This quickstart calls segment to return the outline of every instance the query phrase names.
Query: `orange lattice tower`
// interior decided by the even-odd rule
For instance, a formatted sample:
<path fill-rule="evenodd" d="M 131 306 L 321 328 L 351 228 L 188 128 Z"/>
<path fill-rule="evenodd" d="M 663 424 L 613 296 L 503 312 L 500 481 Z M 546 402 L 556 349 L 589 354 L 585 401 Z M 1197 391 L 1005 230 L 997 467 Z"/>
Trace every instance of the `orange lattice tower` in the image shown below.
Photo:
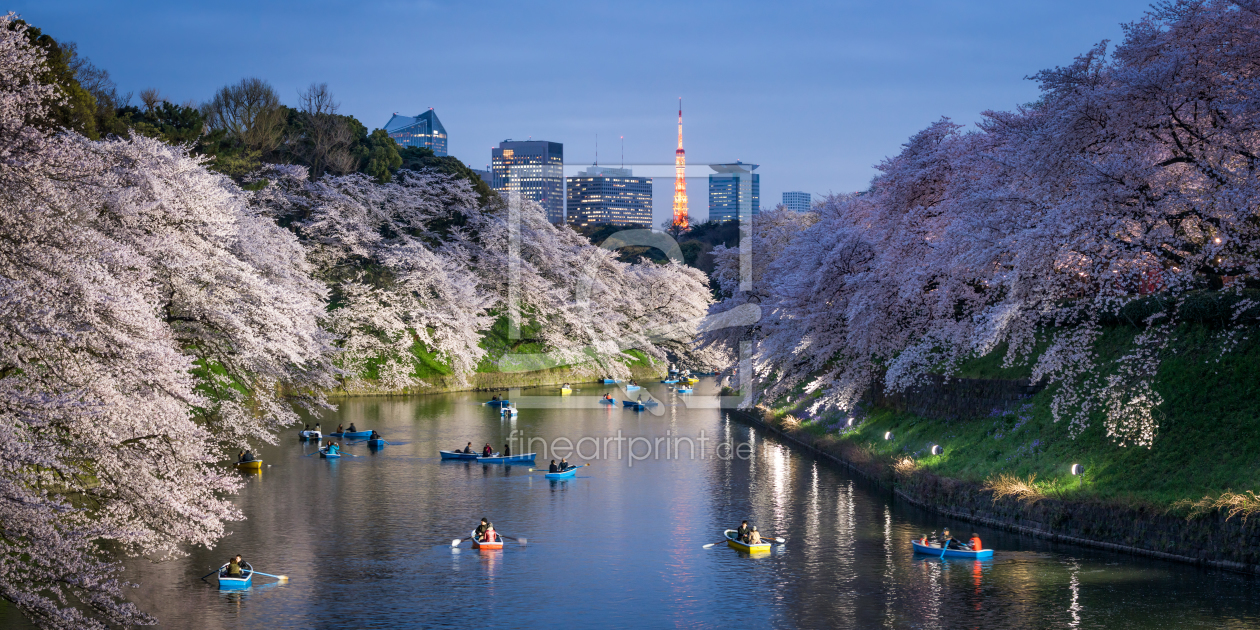
<path fill-rule="evenodd" d="M 689 219 L 685 175 L 685 152 L 683 146 L 681 96 L 679 102 L 678 133 L 678 146 L 676 152 L 676 176 L 673 206 L 673 219 L 672 224 L 678 231 L 687 231 L 689 224 Z"/>

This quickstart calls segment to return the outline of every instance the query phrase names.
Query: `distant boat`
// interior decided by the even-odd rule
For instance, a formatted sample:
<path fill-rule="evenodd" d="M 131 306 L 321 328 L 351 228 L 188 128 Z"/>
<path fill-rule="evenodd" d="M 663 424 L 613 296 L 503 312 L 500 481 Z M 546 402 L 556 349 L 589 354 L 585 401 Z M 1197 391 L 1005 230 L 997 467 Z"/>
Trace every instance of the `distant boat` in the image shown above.
<path fill-rule="evenodd" d="M 501 456 L 497 453 L 489 457 L 477 457 L 476 460 L 482 463 L 533 463 L 536 457 L 536 453 L 529 453 L 506 456 Z"/>
<path fill-rule="evenodd" d="M 261 470 L 263 461 L 259 459 L 255 459 L 247 462 L 237 462 L 235 465 L 238 470 Z"/>
<path fill-rule="evenodd" d="M 641 386 L 635 385 L 628 385 L 624 388 L 627 392 L 639 390 Z"/>
<path fill-rule="evenodd" d="M 603 404 L 615 405 L 617 401 L 613 398 L 601 398 L 600 401 Z"/>
<path fill-rule="evenodd" d="M 678 379 L 664 379 L 666 380 L 662 380 L 659 382 L 666 384 L 675 384 L 679 382 Z"/>
<path fill-rule="evenodd" d="M 676 391 L 680 394 L 688 394 L 693 393 L 693 389 L 689 388 L 679 387 Z"/>
<path fill-rule="evenodd" d="M 985 558 L 991 558 L 994 553 L 992 549 L 983 549 L 978 551 L 974 551 L 962 549 L 945 549 L 943 557 L 954 557 L 978 559 Z M 919 553 L 942 556 L 942 550 L 939 544 L 929 544 L 925 545 L 916 540 L 911 540 L 913 549 L 915 553 Z"/>
<path fill-rule="evenodd" d="M 603 379 L 603 384 L 614 384 L 620 381 L 614 379 Z"/>
<path fill-rule="evenodd" d="M 562 472 L 550 473 L 551 472 L 545 474 L 545 478 L 550 479 L 570 478 L 575 477 L 577 469 L 582 466 L 575 466 Z"/>
<path fill-rule="evenodd" d="M 736 535 L 736 530 L 731 530 L 727 529 L 724 534 L 728 541 L 728 546 L 747 553 L 763 553 L 771 551 L 771 543 L 767 542 L 752 545 L 739 541 Z"/>
<path fill-rule="evenodd" d="M 322 435 L 320 431 L 310 430 L 299 431 L 299 439 L 303 441 L 315 440 L 316 441 L 322 439 Z"/>
<path fill-rule="evenodd" d="M 500 408 L 507 405 L 512 403 L 508 400 L 491 400 L 484 403 L 482 403 L 488 406 Z"/>
<path fill-rule="evenodd" d="M 382 437 L 377 439 L 372 439 L 368 441 L 369 448 L 378 449 L 384 447 L 387 443 Z"/>
<path fill-rule="evenodd" d="M 248 588 L 251 586 L 253 574 L 252 566 L 246 562 L 242 562 L 242 574 L 240 578 L 224 576 L 223 572 L 226 568 L 226 565 L 220 568 L 218 580 L 220 590 L 240 590 Z"/>

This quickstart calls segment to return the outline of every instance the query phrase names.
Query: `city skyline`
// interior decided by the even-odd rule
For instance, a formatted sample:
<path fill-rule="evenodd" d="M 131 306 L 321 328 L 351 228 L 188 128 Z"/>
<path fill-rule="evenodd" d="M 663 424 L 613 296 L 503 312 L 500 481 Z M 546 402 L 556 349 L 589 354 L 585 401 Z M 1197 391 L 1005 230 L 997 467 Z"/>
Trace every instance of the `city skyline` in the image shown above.
<path fill-rule="evenodd" d="M 545 138 L 568 145 L 568 162 L 585 165 L 594 162 L 595 138 L 624 136 L 626 164 L 673 164 L 677 97 L 687 99 L 689 156 L 696 164 L 742 161 L 763 164 L 766 200 L 791 190 L 821 195 L 867 189 L 879 161 L 898 153 L 904 140 L 944 115 L 969 126 L 987 109 L 1009 110 L 1037 98 L 1037 83 L 1023 79 L 1039 70 L 1067 64 L 1102 39 L 1121 40 L 1121 23 L 1139 19 L 1150 2 L 1125 0 L 1101 4 L 1075 0 L 1044 6 L 992 2 L 924 2 L 911 12 L 893 5 L 849 3 L 771 7 L 748 3 L 718 14 L 708 5 L 644 4 L 631 13 L 614 7 L 493 4 L 366 3 L 295 12 L 285 4 L 224 2 L 209 6 L 140 2 L 123 12 L 101 3 L 15 0 L 12 10 L 58 39 L 78 43 L 79 52 L 110 72 L 124 93 L 155 87 L 173 102 L 206 102 L 218 88 L 253 75 L 270 81 L 289 105 L 311 82 L 327 82 L 346 113 L 375 128 L 397 111 L 405 116 L 434 107 L 451 133 L 448 154 L 483 170 L 489 149 L 504 138 Z M 655 224 L 670 218 L 673 182 L 654 176 Z M 430 54 L 432 50 L 456 50 L 418 76 L 394 60 Z M 525 72 L 500 73 L 489 81 L 484 71 L 506 57 Z M 761 116 L 774 130 L 747 134 L 749 115 Z M 416 22 L 443 24 L 421 38 L 409 37 Z M 392 43 L 388 52 L 362 43 L 378 38 Z M 213 40 L 222 44 L 211 58 L 199 42 Z M 779 32 L 795 32 L 789 41 L 772 38 Z M 714 64 L 718 57 L 736 58 L 740 63 Z M 609 58 L 626 58 L 611 73 Z M 690 196 L 705 197 L 703 185 Z"/>

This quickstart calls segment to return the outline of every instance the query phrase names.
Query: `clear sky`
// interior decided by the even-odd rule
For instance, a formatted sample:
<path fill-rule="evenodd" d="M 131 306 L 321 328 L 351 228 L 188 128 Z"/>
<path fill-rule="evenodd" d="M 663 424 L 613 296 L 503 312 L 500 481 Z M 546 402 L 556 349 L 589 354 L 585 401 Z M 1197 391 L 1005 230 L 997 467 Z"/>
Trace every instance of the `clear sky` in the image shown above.
<path fill-rule="evenodd" d="M 373 128 L 382 126 L 394 111 L 411 116 L 433 106 L 450 135 L 450 154 L 479 169 L 489 162 L 490 148 L 505 138 L 562 141 L 570 170 L 592 163 L 598 134 L 601 165 L 619 163 L 619 137 L 625 136 L 625 161 L 641 174 L 661 175 L 655 182 L 656 223 L 670 216 L 677 98 L 684 97 L 685 144 L 690 165 L 740 160 L 760 164 L 762 207 L 777 205 L 784 190 L 804 190 L 816 195 L 865 189 L 879 160 L 896 153 L 908 136 L 942 116 L 973 124 L 985 109 L 1007 109 L 1036 98 L 1036 85 L 1023 78 L 1043 68 L 1063 65 L 1101 39 L 1121 40 L 1120 24 L 1141 18 L 1148 0 L 764 2 L 519 2 L 427 1 L 289 2 L 221 0 L 210 3 L 151 1 L 116 3 L 57 0 L 15 0 L 11 9 L 57 39 L 78 42 L 81 52 L 109 71 L 125 93 L 155 86 L 173 102 L 207 100 L 218 87 L 252 75 L 271 81 L 290 105 L 311 82 L 328 82 L 346 112 Z M 689 194 L 694 219 L 708 215 L 704 167 L 690 169 Z"/>

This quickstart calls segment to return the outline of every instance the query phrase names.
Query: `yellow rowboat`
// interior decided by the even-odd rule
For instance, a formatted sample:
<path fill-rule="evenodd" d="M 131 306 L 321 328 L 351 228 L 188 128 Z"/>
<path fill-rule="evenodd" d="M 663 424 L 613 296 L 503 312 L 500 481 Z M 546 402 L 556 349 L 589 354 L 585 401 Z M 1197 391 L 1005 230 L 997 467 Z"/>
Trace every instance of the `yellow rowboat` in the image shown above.
<path fill-rule="evenodd" d="M 771 551 L 771 543 L 765 542 L 759 544 L 751 545 L 741 542 L 736 539 L 736 530 L 727 529 L 724 533 L 728 541 L 728 546 L 744 552 L 752 554 L 757 553 L 765 553 Z"/>
<path fill-rule="evenodd" d="M 254 461 L 236 463 L 236 468 L 240 470 L 261 470 L 263 461 L 259 459 Z"/>
<path fill-rule="evenodd" d="M 569 395 L 572 393 L 572 389 L 567 387 L 564 387 L 560 389 L 561 395 Z"/>
<path fill-rule="evenodd" d="M 690 384 L 697 384 L 699 381 L 699 379 L 694 377 L 690 377 L 683 379 L 684 382 Z"/>

